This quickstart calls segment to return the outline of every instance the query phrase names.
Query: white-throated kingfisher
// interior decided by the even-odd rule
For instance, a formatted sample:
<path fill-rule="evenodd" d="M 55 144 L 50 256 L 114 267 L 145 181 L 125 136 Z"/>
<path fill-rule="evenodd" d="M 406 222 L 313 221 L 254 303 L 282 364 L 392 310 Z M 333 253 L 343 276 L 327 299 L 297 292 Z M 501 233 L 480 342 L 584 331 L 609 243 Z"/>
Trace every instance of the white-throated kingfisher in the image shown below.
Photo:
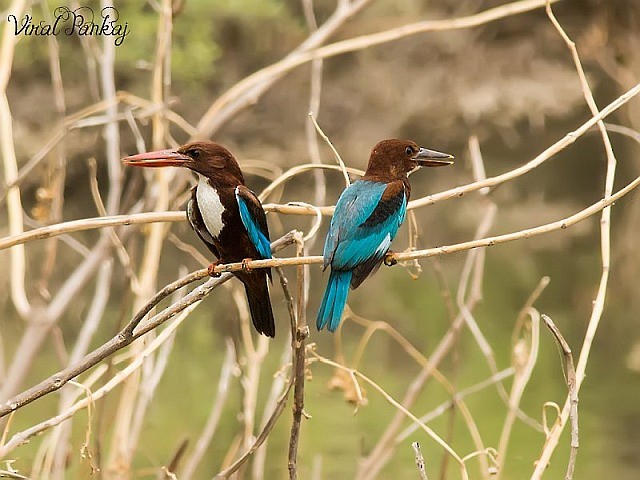
<path fill-rule="evenodd" d="M 199 182 L 191 191 L 191 198 L 187 207 L 187 219 L 199 237 L 218 260 L 209 266 L 209 273 L 214 276 L 213 269 L 218 263 L 229 263 L 242 262 L 248 259 L 267 259 L 272 258 L 266 215 L 257 196 L 245 186 L 244 177 L 236 160 L 226 148 L 214 142 L 202 141 L 187 144 L 175 150 L 170 149 L 145 153 L 124 158 L 124 164 L 141 167 L 161 167 L 170 166 L 185 167 L 196 173 Z M 253 324 L 258 332 L 270 337 L 275 337 L 275 325 L 269 293 L 268 281 L 271 277 L 270 269 L 240 270 L 232 273 L 244 284 Z"/>
<path fill-rule="evenodd" d="M 411 141 L 395 139 L 380 141 L 372 150 L 365 175 L 345 189 L 337 202 L 325 243 L 323 268 L 331 267 L 331 273 L 317 317 L 317 328 L 321 331 L 326 325 L 332 333 L 339 325 L 346 302 L 349 288 L 355 289 L 381 265 L 399 228 L 405 217 L 411 189 L 408 176 L 415 169 L 422 166 L 434 167 L 453 164 L 452 155 L 424 148 Z"/>

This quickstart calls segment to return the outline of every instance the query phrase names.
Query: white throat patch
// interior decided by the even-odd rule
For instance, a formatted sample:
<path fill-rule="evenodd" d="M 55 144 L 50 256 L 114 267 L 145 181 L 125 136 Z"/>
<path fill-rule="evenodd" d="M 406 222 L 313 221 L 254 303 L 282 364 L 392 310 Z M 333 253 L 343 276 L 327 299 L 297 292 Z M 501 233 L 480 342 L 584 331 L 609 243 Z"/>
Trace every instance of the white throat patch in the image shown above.
<path fill-rule="evenodd" d="M 198 183 L 196 191 L 196 196 L 199 209 L 206 227 L 210 234 L 214 237 L 218 237 L 224 226 L 222 215 L 225 209 L 221 202 L 218 192 L 209 183 L 206 177 L 198 174 Z"/>

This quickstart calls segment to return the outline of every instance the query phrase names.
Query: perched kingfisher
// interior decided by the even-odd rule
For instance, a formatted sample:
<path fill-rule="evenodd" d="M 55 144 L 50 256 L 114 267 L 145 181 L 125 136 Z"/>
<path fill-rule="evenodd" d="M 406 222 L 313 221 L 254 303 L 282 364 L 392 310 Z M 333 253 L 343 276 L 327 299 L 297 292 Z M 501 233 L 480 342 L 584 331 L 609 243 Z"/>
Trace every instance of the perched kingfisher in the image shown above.
<path fill-rule="evenodd" d="M 122 159 L 124 164 L 141 167 L 159 167 L 172 166 L 185 167 L 196 173 L 199 182 L 191 191 L 191 198 L 187 207 L 187 218 L 196 233 L 218 260 L 209 266 L 209 273 L 213 276 L 213 268 L 220 263 L 243 262 L 250 259 L 267 259 L 272 258 L 266 215 L 257 196 L 245 186 L 244 177 L 236 160 L 226 148 L 214 142 L 203 141 L 186 144 L 176 150 L 169 149 L 134 155 Z M 271 269 L 241 270 L 233 274 L 244 284 L 253 324 L 258 332 L 270 337 L 275 337 L 275 325 L 269 293 L 267 277 L 271 279 Z"/>
<path fill-rule="evenodd" d="M 317 328 L 321 331 L 326 325 L 332 333 L 339 325 L 346 302 L 349 288 L 355 289 L 371 274 L 378 269 L 389 249 L 390 245 L 405 217 L 411 189 L 408 175 L 420 166 L 438 167 L 453 164 L 452 155 L 420 147 L 412 141 L 390 139 L 379 142 L 372 150 L 365 175 L 345 189 L 337 202 L 324 247 L 324 269 L 331 265 L 331 272 L 317 318 Z"/>

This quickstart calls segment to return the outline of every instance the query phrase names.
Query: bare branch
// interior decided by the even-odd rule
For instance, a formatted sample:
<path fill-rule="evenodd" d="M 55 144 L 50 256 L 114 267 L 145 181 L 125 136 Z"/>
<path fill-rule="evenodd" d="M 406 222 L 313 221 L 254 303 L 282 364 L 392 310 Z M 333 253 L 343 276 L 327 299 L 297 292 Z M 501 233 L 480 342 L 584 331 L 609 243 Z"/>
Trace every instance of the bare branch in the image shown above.
<path fill-rule="evenodd" d="M 56 373 L 37 385 L 8 400 L 0 406 L 0 418 L 38 399 L 47 394 L 59 389 L 69 381 L 92 367 L 117 351 L 127 346 L 137 339 L 160 325 L 191 305 L 200 301 L 219 285 L 230 279 L 232 275 L 223 275 L 219 278 L 209 280 L 141 325 L 139 325 L 143 318 L 163 299 L 175 291 L 199 279 L 205 278 L 208 274 L 206 268 L 192 273 L 166 286 L 150 299 L 123 329 L 120 333 L 104 344 L 87 355 L 80 361 Z M 276 251 L 294 242 L 292 232 L 272 243 L 272 250 Z"/>
<path fill-rule="evenodd" d="M 562 334 L 551 318 L 543 314 L 542 319 L 547 327 L 550 329 L 561 349 L 565 362 L 565 367 L 566 371 L 565 378 L 569 391 L 569 395 L 571 406 L 569 416 L 571 423 L 571 445 L 570 456 L 565 477 L 565 480 L 572 480 L 579 446 L 578 400 L 578 396 L 576 384 L 576 372 L 572 352 L 567 342 Z"/>

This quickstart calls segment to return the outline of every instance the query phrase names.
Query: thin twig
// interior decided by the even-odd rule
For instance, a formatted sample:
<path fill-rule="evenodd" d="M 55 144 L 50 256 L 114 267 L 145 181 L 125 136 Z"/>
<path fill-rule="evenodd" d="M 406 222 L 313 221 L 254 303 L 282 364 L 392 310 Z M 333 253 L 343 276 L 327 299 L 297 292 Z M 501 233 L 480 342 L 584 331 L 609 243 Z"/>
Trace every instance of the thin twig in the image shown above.
<path fill-rule="evenodd" d="M 223 275 L 219 278 L 211 279 L 139 326 L 146 315 L 164 298 L 184 286 L 207 276 L 207 268 L 192 273 L 168 285 L 157 293 L 144 305 L 124 328 L 113 338 L 87 355 L 80 361 L 60 371 L 33 387 L 17 395 L 0 405 L 0 418 L 22 407 L 47 394 L 57 390 L 69 381 L 119 350 L 129 345 L 135 340 L 154 329 L 192 304 L 198 302 L 219 285 L 230 279 L 232 275 Z M 272 250 L 276 251 L 294 242 L 292 232 L 272 243 Z"/>
<path fill-rule="evenodd" d="M 290 480 L 297 480 L 297 460 L 301 421 L 304 414 L 304 388 L 306 368 L 306 340 L 309 334 L 309 329 L 306 323 L 305 276 L 305 270 L 303 265 L 298 265 L 297 270 L 297 295 L 298 299 L 296 315 L 296 327 L 292 334 L 292 375 L 294 379 L 294 394 L 293 417 L 290 435 L 288 455 L 288 468 Z M 297 255 L 302 257 L 305 252 L 304 240 L 299 232 L 296 237 Z"/>
<path fill-rule="evenodd" d="M 599 285 L 597 291 L 576 369 L 575 396 L 578 392 L 585 377 L 586 368 L 592 345 L 603 313 L 609 278 L 611 262 L 611 210 L 608 205 L 602 210 L 600 229 L 602 268 Z M 531 479 L 536 480 L 540 479 L 549 462 L 573 408 L 572 397 L 568 395 L 559 419 L 546 439 L 542 452 L 536 463 Z M 598 110 L 591 91 L 583 71 L 575 45 L 569 38 L 555 18 L 549 3 L 546 4 L 547 14 L 569 48 L 576 67 L 585 99 L 591 111 L 595 115 Z M 607 167 L 604 188 L 604 197 L 602 201 L 606 202 L 615 196 L 613 189 L 616 167 L 616 160 L 603 122 L 599 120 L 599 126 L 607 156 Z"/>
<path fill-rule="evenodd" d="M 271 415 L 265 423 L 260 433 L 253 442 L 237 460 L 231 465 L 215 475 L 214 479 L 226 479 L 240 469 L 259 448 L 266 442 L 269 435 L 283 411 L 290 392 L 295 382 L 295 377 L 292 373 L 285 389 L 277 401 Z M 278 273 L 287 304 L 290 320 L 292 339 L 295 338 L 296 326 L 296 315 L 293 298 L 288 287 L 288 280 L 284 275 L 281 268 L 277 267 L 276 272 Z M 293 237 L 300 234 L 296 232 L 291 235 L 291 241 L 294 242 Z"/>
<path fill-rule="evenodd" d="M 452 447 L 448 444 L 432 429 L 423 423 L 405 407 L 397 401 L 375 382 L 368 377 L 357 370 L 351 369 L 330 360 L 320 355 L 311 348 L 310 353 L 321 362 L 331 366 L 345 371 L 358 378 L 363 380 L 377 391 L 392 405 L 400 412 L 415 423 L 430 437 L 437 443 L 458 462 L 463 480 L 468 480 L 468 473 L 465 465 L 461 457 L 454 451 Z"/>
<path fill-rule="evenodd" d="M 419 417 L 420 421 L 427 424 L 442 415 L 458 402 L 472 394 L 487 388 L 514 375 L 514 371 L 513 366 L 503 370 L 483 381 L 457 392 L 451 400 L 445 401 L 429 412 Z M 397 436 L 396 443 L 399 444 L 404 441 L 419 428 L 416 424 L 411 424 Z"/>
<path fill-rule="evenodd" d="M 128 378 L 129 376 L 140 368 L 145 358 L 158 348 L 162 346 L 173 334 L 182 321 L 187 318 L 190 311 L 195 308 L 195 304 L 191 304 L 165 329 L 157 336 L 155 340 L 135 357 L 128 366 L 121 371 L 102 387 L 92 392 L 91 397 L 87 397 L 77 402 L 67 410 L 58 415 L 14 435 L 7 444 L 0 448 L 0 458 L 5 456 L 14 449 L 28 441 L 32 437 L 41 433 L 51 427 L 59 424 L 70 417 L 78 411 L 84 409 L 91 403 L 105 395 Z"/>
<path fill-rule="evenodd" d="M 344 162 L 336 149 L 328 137 L 321 128 L 317 122 L 314 116 L 313 112 L 309 112 L 309 116 L 311 119 L 315 128 L 323 139 L 324 139 L 331 149 L 339 165 L 343 175 L 345 181 L 345 185 L 347 188 L 350 184 L 350 180 L 348 175 L 346 166 Z"/>
<path fill-rule="evenodd" d="M 311 64 L 310 86 L 309 99 L 309 112 L 319 112 L 322 87 L 323 59 L 314 59 Z M 312 163 L 317 164 L 321 164 L 320 148 L 312 115 L 308 115 L 305 124 L 305 130 L 310 158 Z M 315 188 L 314 197 L 314 205 L 324 205 L 326 194 L 326 179 L 324 173 L 319 169 L 314 171 Z M 314 9 L 313 0 L 302 0 L 302 4 L 305 17 L 310 32 L 315 32 L 318 27 Z"/>
<path fill-rule="evenodd" d="M 420 444 L 417 442 L 412 442 L 411 445 L 414 451 L 415 456 L 415 460 L 420 476 L 420 480 L 428 480 L 428 479 L 425 467 L 425 463 L 423 455 L 420 448 Z"/>
<path fill-rule="evenodd" d="M 530 308 L 528 313 L 531 319 L 530 331 L 532 335 L 528 343 L 524 338 L 514 345 L 514 379 L 508 405 L 509 408 L 504 422 L 498 446 L 499 460 L 499 466 L 497 474 L 498 479 L 504 471 L 504 467 L 507 457 L 507 449 L 510 439 L 511 434 L 517 415 L 524 390 L 530 379 L 537 360 L 539 348 L 539 327 L 540 315 L 537 310 Z"/>
<path fill-rule="evenodd" d="M 408 208 L 410 209 L 433 204 L 487 187 L 492 187 L 517 177 L 532 170 L 551 157 L 571 144 L 599 121 L 612 113 L 640 93 L 640 84 L 637 84 L 594 116 L 584 123 L 577 129 L 571 132 L 526 164 L 504 174 L 489 178 L 483 181 L 465 185 L 409 202 Z M 32 240 L 45 238 L 66 233 L 110 226 L 141 224 L 147 223 L 168 221 L 175 222 L 184 220 L 184 212 L 150 212 L 146 213 L 77 220 L 54 225 L 7 237 L 0 239 L 0 250 L 25 243 Z M 284 214 L 307 215 L 317 215 L 317 208 L 321 211 L 323 215 L 332 215 L 334 207 L 318 207 L 314 208 L 299 206 L 264 204 L 265 210 Z M 307 169 L 333 167 L 326 165 L 308 165 Z M 627 193 L 626 190 L 621 196 Z"/>
<path fill-rule="evenodd" d="M 472 28 L 510 16 L 519 14 L 543 7 L 546 0 L 520 0 L 468 16 L 451 19 L 419 22 L 368 35 L 353 38 L 341 41 L 318 48 L 326 39 L 345 22 L 368 4 L 369 0 L 340 1 L 333 15 L 299 47 L 283 59 L 243 79 L 218 98 L 201 119 L 197 126 L 196 137 L 211 137 L 221 126 L 225 125 L 230 117 L 257 100 L 266 90 L 287 73 L 297 67 L 319 58 L 326 58 L 371 47 L 426 32 Z"/>
<path fill-rule="evenodd" d="M 569 390 L 569 394 L 571 405 L 569 416 L 571 423 L 571 443 L 570 456 L 565 477 L 565 480 L 572 480 L 579 446 L 578 398 L 576 382 L 576 372 L 572 352 L 567 342 L 562 334 L 551 318 L 542 313 L 542 319 L 547 327 L 550 329 L 562 351 L 565 362 L 565 379 Z"/>

